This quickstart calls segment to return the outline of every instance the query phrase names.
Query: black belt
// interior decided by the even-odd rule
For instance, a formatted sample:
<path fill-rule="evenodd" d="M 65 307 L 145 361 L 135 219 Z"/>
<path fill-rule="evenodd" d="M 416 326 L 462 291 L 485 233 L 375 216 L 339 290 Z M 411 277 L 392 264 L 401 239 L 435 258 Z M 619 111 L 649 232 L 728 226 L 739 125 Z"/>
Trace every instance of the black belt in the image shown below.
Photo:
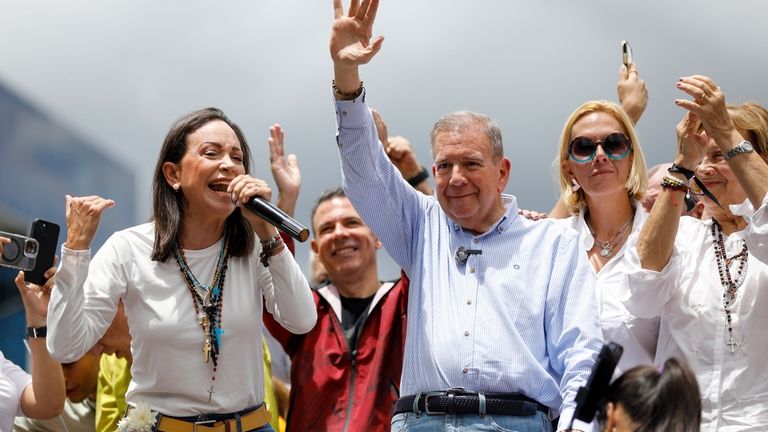
<path fill-rule="evenodd" d="M 444 414 L 460 414 L 530 416 L 534 415 L 538 410 L 548 415 L 549 411 L 548 407 L 520 394 L 488 394 L 467 392 L 463 390 L 450 390 L 446 391 L 422 393 L 403 397 L 397 400 L 394 410 L 394 414 L 413 412 L 417 414 L 425 413 L 429 415 Z"/>

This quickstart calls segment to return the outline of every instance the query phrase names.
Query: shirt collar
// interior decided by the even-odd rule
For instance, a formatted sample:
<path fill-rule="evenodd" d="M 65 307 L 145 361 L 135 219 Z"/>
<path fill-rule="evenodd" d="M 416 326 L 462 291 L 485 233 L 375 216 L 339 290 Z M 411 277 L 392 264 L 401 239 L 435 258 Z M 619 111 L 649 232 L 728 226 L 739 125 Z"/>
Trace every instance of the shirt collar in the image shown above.
<path fill-rule="evenodd" d="M 492 232 L 502 232 L 509 227 L 518 215 L 519 209 L 515 196 L 510 194 L 501 194 L 502 203 L 505 207 L 505 211 L 501 218 L 484 233 L 477 235 L 477 237 L 481 237 L 487 235 Z M 449 219 L 453 227 L 454 231 L 462 231 L 463 229 L 459 224 L 454 221 Z"/>

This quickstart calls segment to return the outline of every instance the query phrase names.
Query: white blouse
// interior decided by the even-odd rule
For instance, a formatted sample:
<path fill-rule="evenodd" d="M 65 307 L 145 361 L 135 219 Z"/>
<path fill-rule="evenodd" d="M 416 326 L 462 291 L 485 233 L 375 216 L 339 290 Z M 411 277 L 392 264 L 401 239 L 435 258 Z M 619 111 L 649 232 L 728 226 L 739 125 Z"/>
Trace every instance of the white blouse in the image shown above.
<path fill-rule="evenodd" d="M 149 403 L 154 410 L 173 416 L 187 416 L 205 413 L 231 413 L 261 403 L 263 399 L 262 336 L 262 297 L 267 308 L 285 328 L 295 333 L 305 333 L 315 325 L 316 309 L 307 281 L 287 248 L 269 260 L 269 268 L 259 264 L 259 241 L 250 257 L 229 258 L 223 293 L 221 348 L 215 380 L 211 381 L 213 362 L 204 363 L 203 348 L 204 336 L 195 314 L 194 301 L 175 259 L 159 262 L 150 259 L 154 241 L 154 224 L 148 223 L 113 234 L 90 261 L 90 251 L 74 251 L 62 246 L 62 257 L 48 311 L 48 348 L 54 357 L 66 362 L 77 360 L 97 342 L 112 322 L 119 299 L 123 300 L 132 339 L 132 378 L 126 399 L 132 406 L 141 401 Z M 184 251 L 187 262 L 195 277 L 205 285 L 211 282 L 221 247 L 221 241 L 205 249 Z"/>
<path fill-rule="evenodd" d="M 626 266 L 624 257 L 628 241 L 620 249 L 614 249 L 614 254 L 599 272 L 595 272 L 594 267 L 590 266 L 595 274 L 596 280 L 595 286 L 601 326 L 604 341 L 618 343 L 625 349 L 615 372 L 614 377 L 635 366 L 653 364 L 659 332 L 659 317 L 640 318 L 630 313 L 623 303 L 630 295 L 630 290 L 626 276 Z M 567 224 L 578 232 L 585 253 L 593 248 L 595 241 L 586 222 L 583 211 L 576 215 L 564 220 Z M 635 203 L 636 209 L 630 236 L 640 231 L 648 216 L 639 203 Z"/>
<path fill-rule="evenodd" d="M 20 399 L 25 387 L 31 383 L 31 376 L 11 361 L 6 359 L 0 350 L 0 431 L 11 431 L 15 416 L 24 414 L 20 410 Z"/>
<path fill-rule="evenodd" d="M 657 365 L 673 356 L 684 358 L 698 378 L 702 397 L 702 431 L 768 431 L 768 376 L 764 363 L 768 357 L 768 273 L 766 242 L 768 223 L 766 212 L 768 195 L 753 217 L 748 205 L 732 206 L 735 212 L 744 215 L 749 223 L 748 228 L 723 237 L 728 257 L 739 253 L 746 239 L 749 249 L 745 281 L 738 289 L 735 300 L 730 305 L 734 343 L 729 346 L 730 339 L 723 302 L 724 289 L 721 283 L 714 251 L 710 220 L 701 221 L 688 217 L 681 218 L 673 253 L 668 264 L 661 272 L 641 269 L 637 250 L 633 246 L 627 255 L 627 267 L 632 295 L 626 303 L 628 309 L 639 316 L 652 317 L 661 315 L 661 326 L 656 358 Z M 733 262 L 730 268 L 734 278 L 739 263 Z M 636 245 L 637 237 L 631 242 Z"/>

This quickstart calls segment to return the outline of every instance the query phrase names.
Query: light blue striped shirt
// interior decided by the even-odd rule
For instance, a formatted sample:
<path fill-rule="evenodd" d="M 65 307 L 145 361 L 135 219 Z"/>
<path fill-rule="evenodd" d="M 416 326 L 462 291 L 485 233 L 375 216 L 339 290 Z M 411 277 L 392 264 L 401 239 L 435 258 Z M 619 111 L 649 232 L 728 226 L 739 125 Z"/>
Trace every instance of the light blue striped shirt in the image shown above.
<path fill-rule="evenodd" d="M 337 141 L 341 156 L 345 190 L 351 202 L 382 242 L 390 255 L 407 273 L 411 281 L 409 296 L 407 333 L 401 391 L 403 395 L 461 387 L 470 391 L 493 393 L 521 393 L 551 408 L 552 417 L 562 412 L 561 424 L 572 416 L 576 390 L 586 382 L 602 342 L 594 291 L 594 277 L 575 230 L 546 221 L 533 222 L 517 215 L 518 207 L 514 196 L 505 196 L 506 214 L 487 232 L 478 236 L 464 230 L 445 215 L 435 198 L 422 195 L 408 185 L 390 162 L 379 143 L 370 111 L 361 97 L 354 101 L 337 101 Z M 471 255 L 465 264 L 458 263 L 454 256 L 459 246 L 482 250 L 482 255 Z"/>

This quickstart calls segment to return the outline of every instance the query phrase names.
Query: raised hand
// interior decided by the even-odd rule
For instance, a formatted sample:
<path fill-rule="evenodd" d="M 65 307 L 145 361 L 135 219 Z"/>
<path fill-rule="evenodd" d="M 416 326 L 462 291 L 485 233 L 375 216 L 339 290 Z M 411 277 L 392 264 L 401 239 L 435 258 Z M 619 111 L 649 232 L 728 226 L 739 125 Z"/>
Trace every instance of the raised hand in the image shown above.
<path fill-rule="evenodd" d="M 710 139 L 704 131 L 699 131 L 701 123 L 695 114 L 688 112 L 676 126 L 677 144 L 675 163 L 687 169 L 694 170 L 699 164 L 703 158 L 706 152 L 706 146 Z"/>
<path fill-rule="evenodd" d="M 78 197 L 73 197 L 66 194 L 66 206 L 67 236 L 66 247 L 75 250 L 82 250 L 89 249 L 92 241 L 97 231 L 100 220 L 103 213 L 106 209 L 114 206 L 115 202 L 109 199 L 105 199 L 98 196 Z"/>
<path fill-rule="evenodd" d="M 693 100 L 683 99 L 676 99 L 675 103 L 695 115 L 701 122 L 709 137 L 714 138 L 719 145 L 724 142 L 730 143 L 730 139 L 735 127 L 726 106 L 725 95 L 713 80 L 700 74 L 681 78 L 677 83 L 677 88 L 694 98 Z"/>
<path fill-rule="evenodd" d="M 270 127 L 270 137 L 268 141 L 270 153 L 270 157 L 271 171 L 278 190 L 277 206 L 288 214 L 293 216 L 301 185 L 301 174 L 297 162 L 297 157 L 293 154 L 285 155 L 284 144 L 284 133 L 280 125 L 276 124 Z"/>
<path fill-rule="evenodd" d="M 45 272 L 46 283 L 42 286 L 36 284 L 24 282 L 24 272 L 20 271 L 15 278 L 15 282 L 20 293 L 24 308 L 28 326 L 33 327 L 39 327 L 46 324 L 47 311 L 50 298 L 50 294 L 54 283 L 55 267 L 52 267 Z"/>
<path fill-rule="evenodd" d="M 620 103 L 636 125 L 648 105 L 648 93 L 646 83 L 639 77 L 636 64 L 632 63 L 628 68 L 622 64 L 620 71 L 620 77 L 617 88 Z"/>
<path fill-rule="evenodd" d="M 330 42 L 330 52 L 334 63 L 337 89 L 344 93 L 353 93 L 359 86 L 358 67 L 369 62 L 380 49 L 384 39 L 381 35 L 372 39 L 372 29 L 378 6 L 379 0 L 363 0 L 362 4 L 357 0 L 352 0 L 347 15 L 344 14 L 342 0 L 334 0 L 334 12 L 335 18 L 332 28 Z"/>

